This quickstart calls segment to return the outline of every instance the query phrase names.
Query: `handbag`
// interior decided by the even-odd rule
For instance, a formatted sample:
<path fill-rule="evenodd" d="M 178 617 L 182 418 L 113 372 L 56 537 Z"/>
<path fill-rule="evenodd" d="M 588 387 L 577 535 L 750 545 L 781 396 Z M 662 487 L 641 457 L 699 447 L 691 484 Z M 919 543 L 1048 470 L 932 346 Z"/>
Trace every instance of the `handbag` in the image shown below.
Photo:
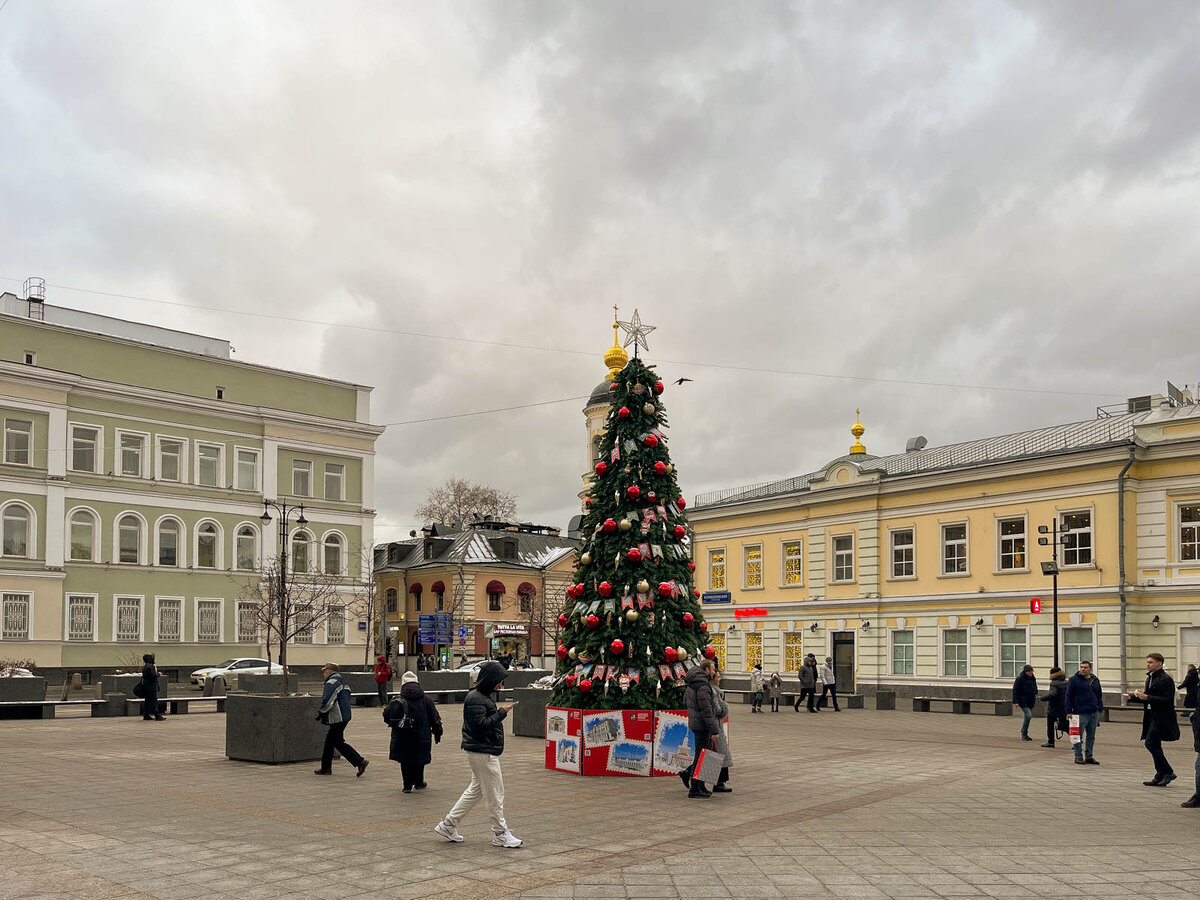
<path fill-rule="evenodd" d="M 712 783 L 719 781 L 721 771 L 725 766 L 725 757 L 718 752 L 705 747 L 699 751 L 695 770 L 692 776 L 694 780 Z"/>
<path fill-rule="evenodd" d="M 132 690 L 133 695 L 138 698 L 145 698 L 147 693 L 146 687 L 144 682 L 139 682 L 135 684 Z"/>
<path fill-rule="evenodd" d="M 1078 714 L 1074 714 L 1068 717 L 1069 727 L 1070 741 L 1072 745 L 1081 743 L 1081 735 L 1080 722 Z"/>

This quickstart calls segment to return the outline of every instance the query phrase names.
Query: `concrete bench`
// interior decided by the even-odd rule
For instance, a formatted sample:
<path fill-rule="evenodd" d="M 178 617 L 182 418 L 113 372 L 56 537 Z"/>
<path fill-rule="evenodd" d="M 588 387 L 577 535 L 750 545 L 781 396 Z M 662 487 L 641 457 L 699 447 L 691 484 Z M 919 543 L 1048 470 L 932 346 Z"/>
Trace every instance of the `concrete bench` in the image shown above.
<path fill-rule="evenodd" d="M 1013 716 L 1011 699 L 984 698 L 919 697 L 912 698 L 914 712 L 932 712 L 931 703 L 949 703 L 951 707 L 951 712 L 957 714 L 970 714 L 973 706 L 990 706 L 995 716 Z"/>
<path fill-rule="evenodd" d="M 0 718 L 14 719 L 19 718 L 51 719 L 55 717 L 56 709 L 63 708 L 89 706 L 92 717 L 103 716 L 107 701 L 92 699 L 90 700 L 79 700 L 7 701 L 0 702 Z"/>
<path fill-rule="evenodd" d="M 863 695 L 857 694 L 844 694 L 838 693 L 838 699 L 839 707 L 850 709 L 861 709 L 865 708 Z M 785 691 L 780 696 L 781 705 L 789 705 L 793 706 L 800 695 L 799 691 Z M 769 704 L 769 698 L 764 691 L 764 704 Z M 820 699 L 821 695 L 818 691 L 815 695 L 814 703 Z M 831 708 L 831 701 L 827 696 L 826 703 Z"/>
<path fill-rule="evenodd" d="M 171 698 L 161 698 L 159 702 L 165 704 L 171 715 L 188 715 L 191 705 L 210 702 L 215 704 L 215 712 L 221 713 L 225 712 L 225 697 L 217 696 L 209 697 Z M 144 701 L 142 698 L 128 698 L 126 715 L 141 715 Z"/>

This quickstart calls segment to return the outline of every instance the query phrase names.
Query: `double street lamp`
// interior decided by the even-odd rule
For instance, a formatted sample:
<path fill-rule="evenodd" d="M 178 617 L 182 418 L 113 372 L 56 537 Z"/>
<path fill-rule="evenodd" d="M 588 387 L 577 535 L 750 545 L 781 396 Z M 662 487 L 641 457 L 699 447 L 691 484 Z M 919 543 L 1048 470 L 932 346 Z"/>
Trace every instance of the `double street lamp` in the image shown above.
<path fill-rule="evenodd" d="M 264 499 L 264 512 L 260 518 L 266 528 L 272 520 L 271 509 L 275 510 L 279 516 L 278 553 L 278 583 L 277 590 L 279 601 L 278 611 L 281 631 L 286 641 L 287 591 L 287 535 L 289 518 L 296 513 L 295 525 L 302 527 L 307 526 L 308 520 L 304 517 L 304 505 L 290 506 L 286 503 Z"/>
<path fill-rule="evenodd" d="M 1066 538 L 1071 527 L 1064 521 L 1060 528 L 1057 516 L 1050 526 L 1044 525 L 1038 525 L 1038 545 L 1043 546 L 1051 545 L 1052 549 L 1052 560 L 1041 562 L 1042 574 L 1053 577 L 1053 663 L 1056 668 L 1060 666 L 1059 651 L 1058 606 L 1058 576 L 1059 572 L 1058 553 L 1058 546 L 1066 542 Z"/>

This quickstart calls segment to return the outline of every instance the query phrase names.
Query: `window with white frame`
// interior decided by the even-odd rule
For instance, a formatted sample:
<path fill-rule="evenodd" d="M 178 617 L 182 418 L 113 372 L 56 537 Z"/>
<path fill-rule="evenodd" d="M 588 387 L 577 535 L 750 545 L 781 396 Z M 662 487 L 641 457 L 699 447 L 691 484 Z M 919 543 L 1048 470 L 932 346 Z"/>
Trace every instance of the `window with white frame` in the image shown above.
<path fill-rule="evenodd" d="M 94 641 L 96 637 L 96 598 L 92 595 L 69 594 L 67 598 L 67 614 L 68 632 L 67 637 L 69 641 Z"/>
<path fill-rule="evenodd" d="M 942 565 L 942 575 L 960 575 L 968 573 L 968 552 L 967 529 L 966 522 L 941 525 Z"/>
<path fill-rule="evenodd" d="M 99 531 L 95 515 L 88 510 L 81 509 L 72 513 L 69 525 L 69 560 L 74 561 L 97 561 L 97 541 Z"/>
<path fill-rule="evenodd" d="M 259 634 L 258 629 L 258 604 L 242 601 L 237 605 L 237 639 L 239 643 L 257 643 Z"/>
<path fill-rule="evenodd" d="M 32 421 L 5 418 L 4 423 L 4 464 L 30 466 L 32 461 L 31 452 L 32 445 L 33 425 Z"/>
<path fill-rule="evenodd" d="M 223 447 L 217 444 L 201 443 L 197 442 L 195 446 L 196 452 L 196 483 L 202 486 L 219 487 L 224 486 L 223 469 Z"/>
<path fill-rule="evenodd" d="M 1027 569 L 1026 552 L 1026 519 L 1022 516 L 997 519 L 997 531 L 999 539 L 998 558 L 1000 571 L 1014 571 Z"/>
<path fill-rule="evenodd" d="M 345 628 L 346 624 L 345 613 L 345 608 L 341 606 L 336 606 L 331 609 L 329 617 L 326 624 L 326 642 L 332 644 L 341 644 L 345 642 Z"/>
<path fill-rule="evenodd" d="M 182 600 L 178 598 L 157 598 L 157 640 L 161 642 L 180 642 L 182 638 Z"/>
<path fill-rule="evenodd" d="M 137 597 L 115 597 L 114 634 L 116 641 L 127 642 L 142 640 L 142 599 Z"/>
<path fill-rule="evenodd" d="M 801 632 L 787 632 L 784 636 L 784 672 L 798 672 L 803 664 L 802 637 Z"/>
<path fill-rule="evenodd" d="M 745 668 L 750 671 L 754 666 L 762 664 L 763 636 L 761 632 L 748 632 L 746 635 L 746 653 Z"/>
<path fill-rule="evenodd" d="M 726 556 L 724 548 L 708 550 L 709 586 L 711 590 L 724 590 L 726 586 Z"/>
<path fill-rule="evenodd" d="M 157 467 L 159 480 L 171 482 L 181 482 L 184 470 L 184 441 L 166 438 L 159 438 L 158 443 L 158 463 Z"/>
<path fill-rule="evenodd" d="M 394 588 L 388 588 L 385 595 L 386 603 L 386 613 L 398 613 L 398 590 Z"/>
<path fill-rule="evenodd" d="M 119 435 L 120 475 L 130 477 L 144 477 L 145 471 L 147 435 L 122 432 Z"/>
<path fill-rule="evenodd" d="M 330 533 L 325 536 L 323 543 L 323 570 L 325 575 L 341 575 L 343 570 L 343 542 L 341 536 L 335 533 Z"/>
<path fill-rule="evenodd" d="M 892 636 L 891 675 L 914 675 L 915 657 L 915 633 L 913 629 L 893 630 Z"/>
<path fill-rule="evenodd" d="M 947 676 L 964 677 L 968 674 L 967 665 L 967 628 L 952 628 L 943 630 L 942 635 L 942 648 L 943 674 Z"/>
<path fill-rule="evenodd" d="M 910 578 L 915 576 L 915 534 L 913 528 L 903 528 L 890 531 L 891 551 L 891 577 L 895 579 L 904 578 Z"/>
<path fill-rule="evenodd" d="M 28 640 L 30 636 L 30 610 L 31 595 L 26 593 L 4 593 L 0 602 L 2 623 L 0 623 L 0 636 L 5 640 Z"/>
<path fill-rule="evenodd" d="M 118 562 L 128 564 L 139 564 L 141 560 L 142 526 L 141 520 L 136 516 L 129 514 L 119 518 L 117 527 L 118 537 Z"/>
<path fill-rule="evenodd" d="M 743 546 L 744 588 L 761 588 L 763 584 L 763 552 L 762 545 Z"/>
<path fill-rule="evenodd" d="M 803 545 L 801 541 L 786 541 L 781 544 L 783 586 L 798 586 L 803 584 Z"/>
<path fill-rule="evenodd" d="M 0 513 L 0 529 L 2 529 L 2 540 L 0 540 L 0 555 L 5 557 L 32 558 L 32 516 L 28 508 L 18 503 L 9 503 Z"/>
<path fill-rule="evenodd" d="M 1091 627 L 1067 627 L 1062 630 L 1063 663 L 1064 671 L 1070 676 L 1076 672 L 1081 661 L 1095 661 L 1096 657 L 1095 653 L 1094 632 Z"/>
<path fill-rule="evenodd" d="M 344 500 L 344 481 L 345 465 L 336 463 L 326 463 L 324 467 L 324 498 L 328 500 Z"/>
<path fill-rule="evenodd" d="M 847 535 L 837 535 L 832 538 L 833 558 L 833 582 L 852 582 L 855 578 L 854 543 L 854 537 L 851 533 Z"/>
<path fill-rule="evenodd" d="M 196 536 L 196 554 L 195 567 L 200 568 L 214 569 L 220 567 L 220 533 L 218 527 L 212 522 L 204 522 L 198 526 Z"/>
<path fill-rule="evenodd" d="M 299 497 L 308 497 L 312 495 L 312 462 L 305 460 L 293 460 L 292 467 L 292 495 Z"/>
<path fill-rule="evenodd" d="M 1179 560 L 1183 562 L 1192 562 L 1200 560 L 1200 504 L 1190 504 L 1182 504 L 1178 507 L 1179 531 Z"/>
<path fill-rule="evenodd" d="M 1027 632 L 1025 628 L 1001 628 L 998 637 L 999 643 L 1000 677 L 1015 678 L 1022 671 L 1028 660 L 1027 643 Z"/>
<path fill-rule="evenodd" d="M 726 669 L 726 633 L 711 634 L 710 640 L 715 654 L 714 659 L 720 671 L 724 672 Z"/>
<path fill-rule="evenodd" d="M 235 485 L 237 490 L 244 491 L 256 491 L 258 484 L 258 466 L 259 454 L 256 450 L 238 449 L 236 455 Z"/>
<path fill-rule="evenodd" d="M 243 525 L 238 528 L 235 537 L 235 556 L 237 569 L 245 571 L 254 570 L 257 566 L 257 531 L 253 526 Z"/>
<path fill-rule="evenodd" d="M 100 430 L 94 427 L 79 425 L 71 425 L 69 430 L 70 456 L 70 468 L 74 471 L 96 473 L 100 464 L 101 450 L 100 443 L 101 437 Z"/>
<path fill-rule="evenodd" d="M 309 551 L 312 538 L 308 532 L 302 531 L 296 531 L 293 535 L 291 541 L 291 567 L 293 572 L 310 572 L 310 555 Z"/>
<path fill-rule="evenodd" d="M 1061 560 L 1063 566 L 1087 566 L 1093 564 L 1093 538 L 1091 510 L 1064 512 L 1060 518 L 1060 527 L 1062 546 L 1062 555 Z"/>
<path fill-rule="evenodd" d="M 168 518 L 160 521 L 157 527 L 157 565 L 164 567 L 176 567 L 181 565 L 180 553 L 182 529 L 180 523 L 174 519 Z"/>
<path fill-rule="evenodd" d="M 219 642 L 221 634 L 221 616 L 222 600 L 197 600 L 196 621 L 196 642 Z"/>

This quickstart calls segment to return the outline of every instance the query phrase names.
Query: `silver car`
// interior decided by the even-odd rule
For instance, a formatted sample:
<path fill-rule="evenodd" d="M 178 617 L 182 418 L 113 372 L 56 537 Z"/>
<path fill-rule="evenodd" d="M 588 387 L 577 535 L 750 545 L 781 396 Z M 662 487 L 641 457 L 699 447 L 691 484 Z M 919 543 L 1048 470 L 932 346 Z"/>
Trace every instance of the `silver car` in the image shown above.
<path fill-rule="evenodd" d="M 222 662 L 216 665 L 195 670 L 191 674 L 191 683 L 196 685 L 203 686 L 212 678 L 220 676 L 228 683 L 238 676 L 242 675 L 265 674 L 283 674 L 283 667 L 277 663 L 268 663 L 267 659 L 255 658 L 234 658 Z"/>

